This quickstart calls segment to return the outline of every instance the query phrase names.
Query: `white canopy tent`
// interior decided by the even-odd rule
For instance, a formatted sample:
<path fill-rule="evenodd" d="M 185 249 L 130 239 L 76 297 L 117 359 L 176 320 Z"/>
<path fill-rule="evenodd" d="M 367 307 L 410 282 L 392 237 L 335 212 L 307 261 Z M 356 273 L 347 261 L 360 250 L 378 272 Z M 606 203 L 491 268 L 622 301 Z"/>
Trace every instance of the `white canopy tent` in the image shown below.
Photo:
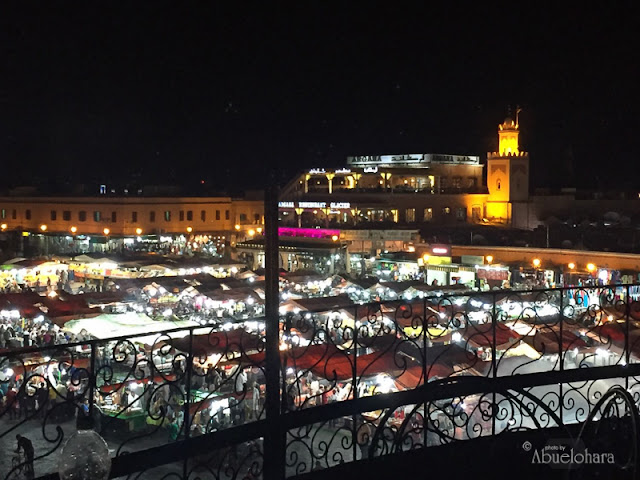
<path fill-rule="evenodd" d="M 78 335 L 83 329 L 93 337 L 100 339 L 123 336 L 124 335 L 149 334 L 175 328 L 186 328 L 200 326 L 196 322 L 185 320 L 172 320 L 155 321 L 146 315 L 141 313 L 128 312 L 123 314 L 103 314 L 96 317 L 72 320 L 65 324 L 64 329 L 65 330 Z"/>

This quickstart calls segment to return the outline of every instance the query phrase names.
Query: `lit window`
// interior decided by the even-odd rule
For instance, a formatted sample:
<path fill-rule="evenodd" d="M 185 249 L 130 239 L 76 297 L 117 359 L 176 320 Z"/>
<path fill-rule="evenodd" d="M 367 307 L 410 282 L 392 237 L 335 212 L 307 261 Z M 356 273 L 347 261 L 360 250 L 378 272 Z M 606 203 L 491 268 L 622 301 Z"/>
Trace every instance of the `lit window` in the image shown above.
<path fill-rule="evenodd" d="M 426 208 L 424 209 L 424 213 L 423 220 L 426 221 L 431 221 L 433 218 L 433 209 L 431 208 Z"/>
<path fill-rule="evenodd" d="M 414 208 L 407 208 L 405 212 L 405 219 L 407 223 L 412 223 L 416 221 L 416 209 Z"/>
<path fill-rule="evenodd" d="M 447 215 L 451 213 L 451 211 L 450 207 L 444 207 L 443 209 L 443 213 Z"/>
<path fill-rule="evenodd" d="M 93 218 L 95 222 L 100 222 L 101 220 L 101 212 L 99 211 L 94 211 L 93 214 Z"/>
<path fill-rule="evenodd" d="M 164 214 L 164 220 L 167 222 L 171 221 L 171 211 L 165 211 Z"/>

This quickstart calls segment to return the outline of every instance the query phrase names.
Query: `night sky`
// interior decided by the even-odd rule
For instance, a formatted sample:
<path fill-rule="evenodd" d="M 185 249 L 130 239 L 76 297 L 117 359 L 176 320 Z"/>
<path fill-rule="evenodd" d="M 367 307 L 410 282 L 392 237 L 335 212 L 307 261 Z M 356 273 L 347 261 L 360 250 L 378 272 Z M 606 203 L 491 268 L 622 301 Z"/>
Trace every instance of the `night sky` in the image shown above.
<path fill-rule="evenodd" d="M 70 182 L 196 184 L 203 180 L 211 187 L 260 187 L 268 171 L 276 169 L 284 180 L 303 168 L 340 165 L 349 154 L 432 153 L 475 154 L 483 157 L 497 146 L 496 128 L 506 115 L 508 106 L 521 105 L 521 146 L 530 152 L 534 186 L 606 187 L 614 184 L 640 188 L 638 144 L 639 20 L 634 2 L 610 2 L 591 10 L 583 3 L 578 9 L 531 1 L 531 10 L 478 2 L 459 8 L 407 7 L 398 1 L 376 10 L 329 2 L 276 3 L 256 9 L 257 2 L 218 2 L 205 8 L 205 3 L 121 2 L 122 8 L 105 8 L 112 2 L 86 2 L 82 10 L 63 2 L 21 3 L 0 6 L 0 154 L 3 167 L 0 181 L 5 185 Z"/>

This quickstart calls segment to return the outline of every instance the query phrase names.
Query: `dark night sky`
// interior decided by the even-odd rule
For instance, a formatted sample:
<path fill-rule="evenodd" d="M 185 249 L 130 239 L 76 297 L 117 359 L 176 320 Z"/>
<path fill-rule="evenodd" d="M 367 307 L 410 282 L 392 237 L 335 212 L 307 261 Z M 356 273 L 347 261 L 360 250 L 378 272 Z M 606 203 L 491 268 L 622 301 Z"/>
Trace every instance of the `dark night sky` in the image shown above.
<path fill-rule="evenodd" d="M 521 104 L 522 146 L 530 151 L 535 184 L 605 185 L 623 181 L 638 189 L 639 150 L 634 141 L 640 125 L 637 95 L 639 72 L 638 16 L 633 2 L 610 2 L 591 11 L 582 4 L 579 10 L 538 2 L 528 11 L 475 2 L 473 8 L 406 8 L 401 2 L 377 11 L 322 2 L 297 2 L 296 7 L 249 8 L 259 3 L 218 2 L 213 6 L 179 3 L 123 2 L 120 9 L 105 8 L 108 2 L 91 2 L 91 9 L 48 8 L 0 7 L 0 153 L 3 184 L 74 181 L 121 182 L 141 175 L 145 183 L 189 183 L 205 178 L 208 185 L 240 184 L 244 174 L 252 186 L 259 186 L 268 169 L 278 168 L 284 178 L 306 167 L 340 165 L 347 154 L 422 153 L 484 154 L 497 146 L 496 129 L 510 105 Z"/>

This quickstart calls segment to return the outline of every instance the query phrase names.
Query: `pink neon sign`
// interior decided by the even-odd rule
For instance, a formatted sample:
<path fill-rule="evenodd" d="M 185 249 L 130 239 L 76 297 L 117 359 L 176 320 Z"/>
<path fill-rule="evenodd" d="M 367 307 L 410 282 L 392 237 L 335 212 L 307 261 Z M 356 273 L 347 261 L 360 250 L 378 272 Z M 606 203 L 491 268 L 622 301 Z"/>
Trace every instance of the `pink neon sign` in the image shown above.
<path fill-rule="evenodd" d="M 279 227 L 278 232 L 279 236 L 299 237 L 314 238 L 331 238 L 334 236 L 340 236 L 340 231 L 333 229 L 325 229 L 303 228 L 283 227 Z"/>

